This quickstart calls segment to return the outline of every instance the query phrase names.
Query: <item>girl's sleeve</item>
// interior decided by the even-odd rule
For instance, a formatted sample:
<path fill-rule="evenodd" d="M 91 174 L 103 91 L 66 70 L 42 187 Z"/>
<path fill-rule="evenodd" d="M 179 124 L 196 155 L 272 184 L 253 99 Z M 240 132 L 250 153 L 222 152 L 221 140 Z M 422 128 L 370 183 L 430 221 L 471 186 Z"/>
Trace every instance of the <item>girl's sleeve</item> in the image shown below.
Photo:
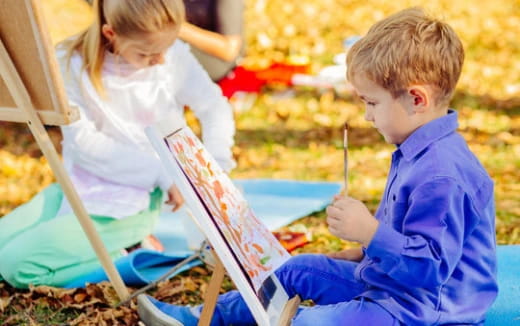
<path fill-rule="evenodd" d="M 213 156 L 224 171 L 228 172 L 236 166 L 232 154 L 233 139 L 235 131 L 234 119 L 232 109 L 227 100 L 222 94 L 221 90 L 210 78 L 207 73 L 192 54 L 186 44 L 177 39 L 178 44 L 175 45 L 177 51 L 174 60 L 177 67 L 176 76 L 178 79 L 178 87 L 176 96 L 181 106 L 189 106 L 194 112 L 201 124 L 202 128 L 202 139 L 204 144 L 207 149 Z"/>
<path fill-rule="evenodd" d="M 163 169 L 159 159 L 154 152 L 141 149 L 134 145 L 123 143 L 99 131 L 90 115 L 82 96 L 78 74 L 74 72 L 78 62 L 71 62 L 71 67 L 66 67 L 64 60 L 63 53 L 58 52 L 58 60 L 62 72 L 69 104 L 78 108 L 80 112 L 80 119 L 68 125 L 61 126 L 63 137 L 63 155 L 68 164 L 76 165 L 97 176 L 112 182 L 151 190 L 155 185 L 167 190 L 168 183 L 164 178 L 160 181 Z"/>
<path fill-rule="evenodd" d="M 381 222 L 366 252 L 368 257 L 393 279 L 406 286 L 423 287 L 434 287 L 440 285 L 448 279 L 459 261 L 462 254 L 465 236 L 471 233 L 478 222 L 478 213 L 471 204 L 471 200 L 468 195 L 453 179 L 446 177 L 433 180 L 422 185 L 413 191 L 408 202 L 409 206 L 404 218 L 403 229 L 401 233 L 387 225 Z"/>
<path fill-rule="evenodd" d="M 73 163 L 85 170 L 104 179 L 117 183 L 147 189 L 151 189 L 156 186 L 160 186 L 163 189 L 167 189 L 167 183 L 159 183 L 162 170 L 161 163 L 154 153 L 141 150 L 136 147 L 119 142 L 97 130 L 92 122 L 82 117 L 79 121 L 67 126 L 62 126 L 64 154 L 66 152 Z"/>

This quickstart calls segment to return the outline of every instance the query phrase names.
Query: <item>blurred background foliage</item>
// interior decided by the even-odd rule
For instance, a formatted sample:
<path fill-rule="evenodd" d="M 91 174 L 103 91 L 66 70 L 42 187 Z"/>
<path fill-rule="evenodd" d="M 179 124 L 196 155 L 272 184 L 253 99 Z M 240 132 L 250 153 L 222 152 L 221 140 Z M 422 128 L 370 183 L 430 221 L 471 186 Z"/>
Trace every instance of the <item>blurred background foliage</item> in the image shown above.
<path fill-rule="evenodd" d="M 517 40 L 517 32 L 520 25 L 520 0 L 502 0 L 477 2 L 464 0 L 418 1 L 392 1 L 303 0 L 295 1 L 263 0 L 247 0 L 245 16 L 247 45 L 247 55 L 241 64 L 250 67 L 266 67 L 275 62 L 292 62 L 296 60 L 308 62 L 312 74 L 331 64 L 335 54 L 343 52 L 343 40 L 351 36 L 363 35 L 374 22 L 402 8 L 419 5 L 452 25 L 463 41 L 466 51 L 465 65 L 452 105 L 460 113 L 460 130 L 496 182 L 497 216 L 497 229 L 500 243 L 520 242 L 516 229 L 520 223 L 520 130 L 520 44 Z M 239 166 L 231 175 L 236 178 L 275 178 L 342 181 L 342 144 L 341 127 L 347 119 L 352 128 L 350 137 L 351 167 L 350 180 L 352 195 L 366 201 L 374 210 L 383 190 L 393 146 L 385 144 L 380 135 L 363 120 L 363 108 L 360 102 L 348 92 L 339 94 L 332 89 L 292 88 L 273 85 L 265 88 L 249 110 L 236 112 L 237 131 L 234 152 Z M 50 170 L 26 126 L 3 122 L 0 131 L 0 216 L 5 215 L 54 180 Z M 42 0 L 44 13 L 54 43 L 80 31 L 90 23 L 92 15 L 89 5 L 82 0 Z M 60 134 L 58 128 L 48 128 L 51 136 L 59 149 Z"/>
<path fill-rule="evenodd" d="M 520 164 L 520 46 L 517 40 L 517 28 L 520 24 L 520 0 L 483 1 L 477 4 L 471 1 L 374 1 L 316 0 L 284 1 L 250 0 L 246 2 L 246 21 L 247 55 L 241 64 L 255 68 L 265 67 L 274 62 L 292 62 L 294 58 L 310 63 L 311 73 L 331 64 L 333 56 L 343 51 L 342 41 L 349 36 L 363 35 L 374 22 L 402 8 L 418 5 L 449 22 L 461 37 L 466 50 L 466 59 L 461 79 L 452 104 L 460 113 L 460 130 L 496 182 L 497 216 L 497 230 L 500 243 L 519 243 L 520 209 L 520 175 L 518 171 Z M 352 195 L 366 201 L 374 210 L 383 189 L 393 147 L 384 143 L 381 137 L 363 119 L 362 104 L 350 94 L 340 94 L 330 89 L 292 88 L 271 85 L 263 91 L 249 110 L 236 113 L 237 129 L 235 155 L 239 166 L 231 176 L 238 178 L 276 178 L 342 181 L 341 127 L 347 119 L 352 127 L 350 139 L 351 160 L 350 179 Z M 27 128 L 22 125 L 3 122 L 0 131 L 0 216 L 5 215 L 54 180 L 51 172 Z M 79 31 L 89 24 L 93 14 L 85 1 L 43 0 L 43 8 L 52 39 L 55 43 Z M 59 148 L 60 134 L 58 128 L 48 129 Z"/>
<path fill-rule="evenodd" d="M 460 114 L 460 131 L 493 178 L 496 186 L 497 238 L 500 244 L 520 243 L 520 114 L 520 44 L 517 39 L 520 22 L 520 0 L 473 1 L 465 0 L 416 1 L 350 0 L 246 0 L 247 55 L 241 64 L 255 68 L 267 67 L 274 62 L 309 62 L 312 74 L 332 63 L 334 55 L 343 52 L 343 39 L 356 35 L 363 35 L 374 22 L 404 7 L 419 5 L 450 23 L 462 39 L 466 52 L 465 65 L 452 105 Z M 369 124 L 363 121 L 363 105 L 353 95 L 346 92 L 339 93 L 331 89 L 315 89 L 307 87 L 288 88 L 281 85 L 271 85 L 263 90 L 249 110 L 235 112 L 237 131 L 234 152 L 239 166 L 231 173 L 234 178 L 283 178 L 287 179 L 341 181 L 343 177 L 342 144 L 342 126 L 347 119 L 351 127 L 349 139 L 351 160 L 349 180 L 351 195 L 362 200 L 374 211 L 383 191 L 393 149 Z M 50 169 L 26 127 L 19 124 L 0 122 L 0 217 L 31 197 L 54 180 Z M 58 41 L 81 30 L 91 21 L 92 14 L 86 2 L 79 0 L 42 0 L 44 11 L 53 41 Z M 326 252 L 352 246 L 329 235 L 324 219 L 324 213 L 320 212 L 293 223 L 292 228 L 307 227 L 313 233 L 313 242 L 296 252 Z M 170 301 L 182 303 L 198 300 L 188 295 L 176 296 L 171 292 Z M 60 134 L 58 128 L 48 128 L 59 149 Z M 189 281 L 190 275 L 175 278 L 169 286 Z"/>

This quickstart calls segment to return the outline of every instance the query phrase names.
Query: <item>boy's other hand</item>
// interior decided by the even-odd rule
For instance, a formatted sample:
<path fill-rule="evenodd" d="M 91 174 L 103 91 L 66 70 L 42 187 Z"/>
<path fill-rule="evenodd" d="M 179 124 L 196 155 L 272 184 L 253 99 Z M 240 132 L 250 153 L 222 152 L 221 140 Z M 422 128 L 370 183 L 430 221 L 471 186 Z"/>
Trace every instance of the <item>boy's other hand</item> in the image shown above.
<path fill-rule="evenodd" d="M 175 185 L 172 185 L 168 190 L 168 199 L 165 203 L 173 206 L 172 211 L 174 212 L 178 210 L 184 203 L 185 201 L 182 195 L 178 189 Z"/>
<path fill-rule="evenodd" d="M 365 204 L 360 201 L 350 197 L 337 195 L 334 199 L 333 203 L 327 207 L 327 221 L 330 233 L 344 240 L 359 242 L 365 246 L 368 246 L 378 227 L 379 223 L 369 211 Z"/>
<path fill-rule="evenodd" d="M 327 254 L 328 257 L 336 259 L 348 260 L 349 261 L 359 262 L 363 259 L 364 255 L 362 248 L 350 248 L 337 252 L 335 252 Z"/>

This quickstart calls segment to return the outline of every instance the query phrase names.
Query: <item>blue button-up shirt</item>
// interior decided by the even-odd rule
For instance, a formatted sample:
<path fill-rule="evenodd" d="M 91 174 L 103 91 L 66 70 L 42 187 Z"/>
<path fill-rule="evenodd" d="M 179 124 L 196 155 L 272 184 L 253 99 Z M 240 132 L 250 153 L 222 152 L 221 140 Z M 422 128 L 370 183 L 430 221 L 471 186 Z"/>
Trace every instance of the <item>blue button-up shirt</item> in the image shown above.
<path fill-rule="evenodd" d="M 365 257 L 356 269 L 356 276 L 368 284 L 368 290 L 361 295 L 378 303 L 407 325 L 481 324 L 498 291 L 496 276 L 495 213 L 492 181 L 476 157 L 472 154 L 463 138 L 457 132 L 457 113 L 450 110 L 447 115 L 425 124 L 412 133 L 393 154 L 391 167 L 385 191 L 376 215 L 380 224 L 370 244 L 365 250 Z"/>

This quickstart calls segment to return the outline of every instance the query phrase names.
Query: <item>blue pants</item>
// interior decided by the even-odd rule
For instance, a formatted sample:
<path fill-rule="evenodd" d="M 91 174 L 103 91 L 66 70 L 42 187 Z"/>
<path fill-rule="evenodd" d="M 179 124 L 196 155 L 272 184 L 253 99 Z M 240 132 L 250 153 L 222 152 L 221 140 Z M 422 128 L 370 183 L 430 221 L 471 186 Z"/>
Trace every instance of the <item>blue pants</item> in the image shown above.
<path fill-rule="evenodd" d="M 312 299 L 316 305 L 312 307 L 301 307 L 294 318 L 292 325 L 298 326 L 335 325 L 400 325 L 400 322 L 378 304 L 362 298 L 354 299 L 365 290 L 365 284 L 356 280 L 353 273 L 358 263 L 343 260 L 333 259 L 323 255 L 315 255 L 307 254 L 292 257 L 289 261 L 277 270 L 276 274 L 289 296 L 299 295 L 302 300 Z M 232 291 L 219 296 L 211 325 L 255 325 L 256 323 L 245 302 L 237 291 Z"/>

